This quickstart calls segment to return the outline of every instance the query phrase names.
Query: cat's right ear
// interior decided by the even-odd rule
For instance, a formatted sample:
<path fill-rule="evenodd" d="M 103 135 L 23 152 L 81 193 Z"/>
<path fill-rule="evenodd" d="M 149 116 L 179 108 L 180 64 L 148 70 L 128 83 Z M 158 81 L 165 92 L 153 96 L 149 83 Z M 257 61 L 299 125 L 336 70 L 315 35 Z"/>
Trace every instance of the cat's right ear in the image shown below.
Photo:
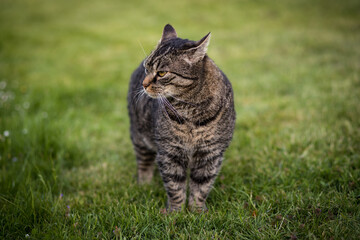
<path fill-rule="evenodd" d="M 191 63 L 195 63 L 203 59 L 206 54 L 208 46 L 210 41 L 211 35 L 210 31 L 208 34 L 204 36 L 201 40 L 194 42 L 195 41 L 190 41 L 187 43 L 185 43 L 183 47 L 187 53 L 188 57 L 185 61 L 191 64 Z"/>
<path fill-rule="evenodd" d="M 162 39 L 161 37 L 160 43 L 162 43 L 168 40 L 172 39 L 177 38 L 177 34 L 174 28 L 169 24 L 165 25 L 165 26 L 163 30 Z"/>

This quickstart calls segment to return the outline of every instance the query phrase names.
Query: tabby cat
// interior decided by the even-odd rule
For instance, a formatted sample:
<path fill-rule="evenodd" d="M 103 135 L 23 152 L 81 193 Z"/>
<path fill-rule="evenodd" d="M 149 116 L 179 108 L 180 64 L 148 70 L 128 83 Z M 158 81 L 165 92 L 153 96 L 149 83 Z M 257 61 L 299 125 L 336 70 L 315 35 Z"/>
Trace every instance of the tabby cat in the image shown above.
<path fill-rule="evenodd" d="M 210 39 L 210 33 L 198 41 L 194 41 L 178 38 L 175 29 L 168 23 L 164 28 L 162 37 L 156 48 L 140 65 L 132 75 L 128 95 L 128 108 L 130 119 L 130 129 L 137 162 L 137 175 L 139 184 L 149 183 L 153 176 L 155 160 L 156 162 L 168 196 L 167 211 L 179 210 L 185 205 L 187 189 L 187 177 L 189 171 L 189 192 L 188 205 L 193 210 L 206 210 L 205 202 L 222 164 L 224 153 L 232 138 L 235 122 L 235 116 L 233 94 L 231 84 L 225 75 L 206 54 L 207 49 Z"/>

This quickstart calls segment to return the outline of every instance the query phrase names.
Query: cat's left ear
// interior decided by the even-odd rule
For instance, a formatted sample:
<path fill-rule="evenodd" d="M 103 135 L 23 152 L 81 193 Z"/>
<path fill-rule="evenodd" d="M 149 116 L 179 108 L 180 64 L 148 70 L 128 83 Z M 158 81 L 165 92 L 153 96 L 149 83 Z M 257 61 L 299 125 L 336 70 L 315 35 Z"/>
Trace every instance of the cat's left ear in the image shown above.
<path fill-rule="evenodd" d="M 207 51 L 211 36 L 211 32 L 210 32 L 206 35 L 200 40 L 196 42 L 195 43 L 191 48 L 187 49 L 188 52 L 192 53 L 192 57 L 191 57 L 194 62 L 200 61 L 205 55 Z"/>
<path fill-rule="evenodd" d="M 165 25 L 165 26 L 163 30 L 162 38 L 160 39 L 160 43 L 164 42 L 171 39 L 177 38 L 177 34 L 174 28 L 169 24 Z"/>

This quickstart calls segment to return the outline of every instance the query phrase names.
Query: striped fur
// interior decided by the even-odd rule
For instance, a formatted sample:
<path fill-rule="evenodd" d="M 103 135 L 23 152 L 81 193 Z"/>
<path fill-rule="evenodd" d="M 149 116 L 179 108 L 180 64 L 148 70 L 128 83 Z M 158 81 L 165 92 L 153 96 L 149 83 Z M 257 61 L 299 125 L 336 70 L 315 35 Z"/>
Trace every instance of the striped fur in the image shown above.
<path fill-rule="evenodd" d="M 235 122 L 235 115 L 232 86 L 224 74 L 206 54 L 206 50 L 210 39 L 210 33 L 199 41 L 194 41 L 178 38 L 176 32 L 170 25 L 166 25 L 161 40 L 156 48 L 140 65 L 134 72 L 131 78 L 128 96 L 128 108 L 129 112 L 131 137 L 136 155 L 138 180 L 139 184 L 148 183 L 152 180 L 154 168 L 154 162 L 156 162 L 164 183 L 168 198 L 168 211 L 178 210 L 182 208 L 187 200 L 186 195 L 187 178 L 189 183 L 189 191 L 188 204 L 191 209 L 206 209 L 205 201 L 218 174 L 223 160 L 223 155 L 232 138 Z M 165 72 L 165 76 L 160 77 L 159 71 Z"/>

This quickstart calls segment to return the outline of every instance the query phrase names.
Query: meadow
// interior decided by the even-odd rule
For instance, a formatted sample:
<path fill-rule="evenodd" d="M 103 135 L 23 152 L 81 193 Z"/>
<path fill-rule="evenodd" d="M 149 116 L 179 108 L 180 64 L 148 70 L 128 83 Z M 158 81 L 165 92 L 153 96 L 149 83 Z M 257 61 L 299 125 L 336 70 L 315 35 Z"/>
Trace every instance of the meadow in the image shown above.
<path fill-rule="evenodd" d="M 114 1 L 89 1 L 1 0 L 0 5 L 0 239 L 359 239 L 360 233 L 360 2 L 356 0 L 338 1 L 333 0 L 219 1 L 209 0 L 189 1 Z M 146 55 L 150 53 L 161 37 L 162 28 L 168 23 L 172 24 L 182 38 L 198 40 L 211 30 L 212 36 L 208 54 L 226 74 L 233 84 L 237 116 L 236 128 L 233 140 L 226 154 L 222 169 L 207 202 L 209 212 L 194 213 L 187 210 L 165 215 L 160 210 L 165 207 L 166 195 L 158 173 L 150 186 L 137 186 L 136 181 L 136 163 L 130 140 L 126 98 L 130 75 Z"/>

